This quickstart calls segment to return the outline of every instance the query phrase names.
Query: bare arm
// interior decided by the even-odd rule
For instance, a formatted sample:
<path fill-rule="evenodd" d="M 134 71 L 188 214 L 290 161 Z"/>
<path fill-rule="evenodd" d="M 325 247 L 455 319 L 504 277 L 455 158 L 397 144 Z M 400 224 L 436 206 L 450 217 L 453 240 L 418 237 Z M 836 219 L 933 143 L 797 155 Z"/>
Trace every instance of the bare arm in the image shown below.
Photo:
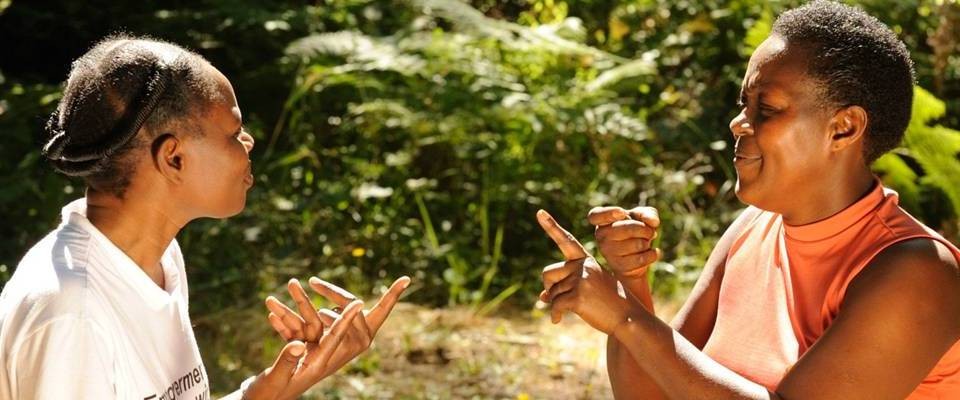
<path fill-rule="evenodd" d="M 683 306 L 672 322 L 672 327 L 698 349 L 702 349 L 713 330 L 725 260 L 730 249 L 744 227 L 759 213 L 758 209 L 750 207 L 740 214 L 736 220 L 729 226 L 711 253 L 697 282 Z M 662 398 L 663 394 L 657 385 L 643 370 L 627 349 L 613 334 L 608 337 L 607 354 L 607 366 L 615 398 L 621 399 L 632 398 Z M 625 288 L 643 302 L 650 301 L 643 305 L 652 312 L 653 307 L 646 273 L 642 276 L 631 279 L 622 279 Z"/>
<path fill-rule="evenodd" d="M 902 398 L 910 393 L 943 355 L 960 337 L 960 322 L 954 317 L 960 313 L 960 282 L 956 261 L 945 247 L 927 240 L 912 240 L 892 246 L 878 255 L 868 268 L 853 281 L 844 300 L 843 309 L 827 331 L 787 374 L 775 392 L 770 392 L 760 385 L 749 381 L 709 358 L 685 337 L 649 313 L 641 312 L 630 321 L 619 326 L 614 333 L 642 368 L 671 398 L 814 399 L 865 399 Z"/>

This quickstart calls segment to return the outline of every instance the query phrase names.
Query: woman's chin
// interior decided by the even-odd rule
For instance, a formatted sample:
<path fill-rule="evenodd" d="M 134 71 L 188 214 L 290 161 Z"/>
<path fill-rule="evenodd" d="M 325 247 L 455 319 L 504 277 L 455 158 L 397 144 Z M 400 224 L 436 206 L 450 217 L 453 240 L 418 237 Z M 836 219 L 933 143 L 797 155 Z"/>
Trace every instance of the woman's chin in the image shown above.
<path fill-rule="evenodd" d="M 735 194 L 738 199 L 742 202 L 749 205 L 755 205 L 755 197 L 756 197 L 751 189 L 753 188 L 752 182 L 743 180 L 738 176 L 735 186 Z"/>
<path fill-rule="evenodd" d="M 227 217 L 231 217 L 241 213 L 245 208 L 246 198 L 245 196 L 243 199 Z"/>
<path fill-rule="evenodd" d="M 219 219 L 224 219 L 232 217 L 237 215 L 243 211 L 245 207 L 246 200 L 245 198 L 228 208 L 223 209 L 213 213 L 210 213 L 209 217 Z"/>

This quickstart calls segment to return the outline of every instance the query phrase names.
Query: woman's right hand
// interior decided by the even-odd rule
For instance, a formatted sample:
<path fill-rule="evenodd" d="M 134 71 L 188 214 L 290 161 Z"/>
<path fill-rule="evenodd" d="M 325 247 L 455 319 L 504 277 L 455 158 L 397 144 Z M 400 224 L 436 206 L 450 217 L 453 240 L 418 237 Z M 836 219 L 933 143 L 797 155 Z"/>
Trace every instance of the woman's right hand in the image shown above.
<path fill-rule="evenodd" d="M 251 379 L 248 386 L 224 398 L 224 399 L 261 400 L 283 400 L 296 398 L 312 385 L 336 369 L 332 367 L 332 357 L 336 350 L 340 349 L 346 334 L 362 310 L 362 301 L 355 301 L 348 306 L 341 316 L 331 323 L 329 331 L 315 342 L 306 344 L 299 340 L 288 341 L 273 365 Z"/>
<path fill-rule="evenodd" d="M 296 398 L 319 381 L 335 372 L 344 365 L 369 348 L 375 336 L 410 282 L 410 278 L 402 277 L 396 280 L 371 309 L 362 311 L 363 303 L 349 292 L 331 283 L 313 277 L 308 281 L 312 289 L 336 305 L 331 309 L 314 309 L 309 297 L 297 279 L 291 279 L 288 283 L 288 290 L 297 305 L 298 314 L 271 295 L 265 302 L 270 312 L 268 319 L 272 327 L 290 344 L 302 341 L 306 346 L 306 355 L 285 389 L 277 399 L 289 399 Z M 342 337 L 326 360 L 319 357 L 325 354 L 322 348 L 328 335 L 340 333 L 335 328 L 349 317 L 348 325 L 342 328 Z M 355 312 L 357 317 L 349 316 Z"/>

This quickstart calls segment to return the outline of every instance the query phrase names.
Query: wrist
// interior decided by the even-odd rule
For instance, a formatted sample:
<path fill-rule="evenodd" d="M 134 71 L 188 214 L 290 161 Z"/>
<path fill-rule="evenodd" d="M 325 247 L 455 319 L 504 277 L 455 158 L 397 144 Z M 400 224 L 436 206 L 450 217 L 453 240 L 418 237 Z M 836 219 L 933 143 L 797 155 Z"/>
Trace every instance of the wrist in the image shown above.
<path fill-rule="evenodd" d="M 629 337 L 634 329 L 634 325 L 636 324 L 636 319 L 632 316 L 627 316 L 624 320 L 620 322 L 610 331 L 609 336 L 610 336 L 616 339 L 623 344 L 625 338 Z"/>
<path fill-rule="evenodd" d="M 624 343 L 625 343 L 631 338 L 636 338 L 643 333 L 639 331 L 647 326 L 651 322 L 651 318 L 654 320 L 658 320 L 656 316 L 643 307 L 636 307 L 627 310 L 624 319 L 614 326 L 609 335 Z"/>
<path fill-rule="evenodd" d="M 257 375 L 253 375 L 244 380 L 240 385 L 239 391 L 241 399 L 246 400 L 246 394 L 250 387 L 256 380 L 258 376 Z"/>

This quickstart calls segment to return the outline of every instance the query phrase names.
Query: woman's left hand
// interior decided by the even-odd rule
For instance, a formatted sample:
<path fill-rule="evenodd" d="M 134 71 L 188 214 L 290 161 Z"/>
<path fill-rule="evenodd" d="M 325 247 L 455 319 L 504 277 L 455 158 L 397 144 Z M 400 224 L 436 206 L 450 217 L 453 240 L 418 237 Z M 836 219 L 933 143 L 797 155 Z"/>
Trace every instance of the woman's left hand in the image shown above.
<path fill-rule="evenodd" d="M 398 301 L 401 294 L 409 286 L 410 278 L 404 277 L 397 279 L 374 306 L 368 310 L 364 310 L 351 321 L 339 344 L 327 362 L 319 363 L 310 354 L 321 354 L 313 349 L 317 348 L 325 333 L 351 303 L 358 301 L 355 295 L 333 284 L 312 276 L 308 282 L 313 290 L 336 305 L 333 309 L 315 309 L 305 291 L 298 280 L 292 278 L 288 283 L 288 289 L 297 306 L 298 314 L 271 295 L 265 302 L 270 312 L 268 319 L 272 327 L 287 341 L 303 341 L 306 345 L 306 354 L 280 399 L 296 398 L 316 383 L 333 373 L 361 353 L 368 349 L 380 328 Z"/>
<path fill-rule="evenodd" d="M 315 382 L 320 379 L 313 376 L 316 372 L 330 369 L 330 360 L 335 350 L 339 348 L 346 332 L 351 326 L 362 310 L 363 303 L 358 300 L 348 305 L 343 314 L 330 325 L 329 332 L 316 342 L 309 346 L 298 340 L 289 341 L 282 350 L 273 365 L 250 379 L 249 385 L 225 397 L 224 400 L 230 399 L 255 400 L 285 400 L 297 397 L 304 391 L 295 392 L 292 387 L 302 386 L 302 382 L 309 381 Z M 308 360 L 312 368 L 300 368 Z"/>
<path fill-rule="evenodd" d="M 552 321 L 558 323 L 565 311 L 574 312 L 594 328 L 611 335 L 616 327 L 628 320 L 636 302 L 629 301 L 613 275 L 603 270 L 593 257 L 587 252 L 575 237 L 563 228 L 546 211 L 540 211 L 537 215 L 538 221 L 543 229 L 559 247 L 566 260 L 546 267 L 543 272 L 544 290 L 540 297 L 543 302 L 552 303 Z"/>

